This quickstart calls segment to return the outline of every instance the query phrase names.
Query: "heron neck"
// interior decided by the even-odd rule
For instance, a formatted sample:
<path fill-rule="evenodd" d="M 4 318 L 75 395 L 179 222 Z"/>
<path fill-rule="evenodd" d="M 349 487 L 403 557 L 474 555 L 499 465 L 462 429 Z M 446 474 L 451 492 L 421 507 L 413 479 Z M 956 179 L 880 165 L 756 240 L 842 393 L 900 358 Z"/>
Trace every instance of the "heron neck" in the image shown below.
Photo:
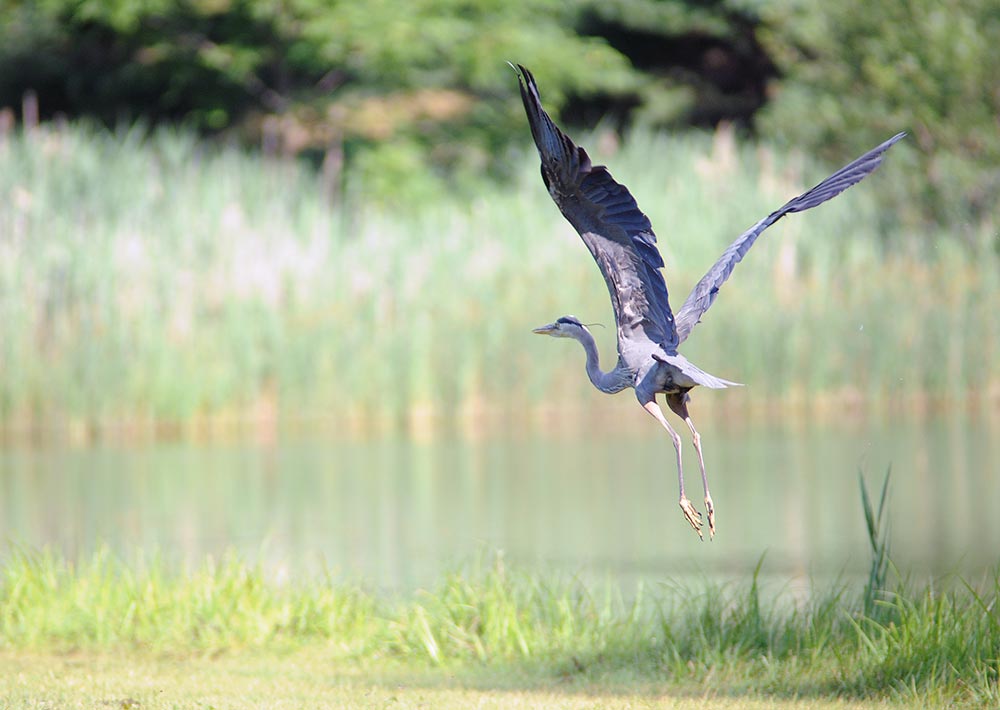
<path fill-rule="evenodd" d="M 599 390 L 606 393 L 615 393 L 627 388 L 630 384 L 628 371 L 618 363 L 615 368 L 608 372 L 602 371 L 600 367 L 599 355 L 594 338 L 589 332 L 583 330 L 578 338 L 586 353 L 586 372 L 593 385 Z"/>

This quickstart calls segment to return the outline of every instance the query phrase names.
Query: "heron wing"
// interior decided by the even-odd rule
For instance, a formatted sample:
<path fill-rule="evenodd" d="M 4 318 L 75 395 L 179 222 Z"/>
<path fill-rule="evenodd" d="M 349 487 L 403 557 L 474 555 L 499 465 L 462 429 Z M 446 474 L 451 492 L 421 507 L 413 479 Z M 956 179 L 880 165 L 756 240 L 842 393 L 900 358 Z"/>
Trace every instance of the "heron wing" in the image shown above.
<path fill-rule="evenodd" d="M 520 91 L 535 143 L 540 156 L 542 177 L 554 201 L 564 216 L 576 229 L 597 263 L 605 279 L 614 309 L 620 349 L 623 339 L 648 338 L 673 353 L 678 342 L 665 281 L 660 270 L 664 265 L 650 222 L 626 187 L 615 181 L 605 167 L 592 165 L 589 156 L 557 127 L 542 107 L 534 77 L 528 70 L 518 64 Z"/>
<path fill-rule="evenodd" d="M 691 331 L 715 300 L 722 285 L 762 233 L 786 214 L 808 210 L 834 197 L 871 174 L 881 163 L 887 150 L 907 134 L 901 132 L 842 168 L 808 191 L 796 197 L 751 227 L 731 244 L 693 289 L 678 312 L 675 324 L 679 343 L 685 341 Z"/>

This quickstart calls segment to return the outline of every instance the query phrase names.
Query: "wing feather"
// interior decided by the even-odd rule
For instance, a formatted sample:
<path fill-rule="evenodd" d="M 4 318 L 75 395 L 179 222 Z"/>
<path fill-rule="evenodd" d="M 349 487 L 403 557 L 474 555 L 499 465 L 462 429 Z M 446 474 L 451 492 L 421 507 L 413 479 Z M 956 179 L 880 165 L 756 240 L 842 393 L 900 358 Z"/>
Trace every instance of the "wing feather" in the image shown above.
<path fill-rule="evenodd" d="M 678 312 L 675 321 L 678 342 L 685 341 L 693 328 L 715 300 L 721 287 L 761 234 L 786 214 L 808 210 L 834 197 L 871 174 L 881 163 L 887 150 L 907 134 L 899 133 L 836 172 L 808 191 L 796 197 L 774 212 L 755 224 L 734 241 L 695 286 Z"/>
<path fill-rule="evenodd" d="M 656 245 L 656 238 L 649 221 L 625 186 L 617 183 L 604 166 L 593 166 L 585 150 L 577 146 L 554 123 L 542 107 L 535 80 L 527 68 L 517 65 L 520 90 L 533 138 L 541 159 L 542 177 L 554 201 L 564 216 L 576 229 L 597 263 L 607 284 L 615 313 L 620 352 L 623 340 L 646 338 L 674 353 L 678 342 L 666 284 L 660 269 L 664 264 Z"/>

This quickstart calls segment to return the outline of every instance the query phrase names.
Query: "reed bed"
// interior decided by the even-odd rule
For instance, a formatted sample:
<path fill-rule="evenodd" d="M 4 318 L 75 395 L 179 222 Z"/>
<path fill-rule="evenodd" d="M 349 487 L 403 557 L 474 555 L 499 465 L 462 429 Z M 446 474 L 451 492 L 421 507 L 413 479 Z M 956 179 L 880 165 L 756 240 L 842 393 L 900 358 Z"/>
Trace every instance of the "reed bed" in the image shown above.
<path fill-rule="evenodd" d="M 0 418 L 7 427 L 65 426 L 88 432 L 124 425 L 140 429 L 169 425 L 196 427 L 213 417 L 270 421 L 317 417 L 398 427 L 426 417 L 460 417 L 492 408 L 522 413 L 557 398 L 567 408 L 592 406 L 578 351 L 531 335 L 529 329 L 568 313 L 610 326 L 597 332 L 608 368 L 614 352 L 611 312 L 598 270 L 549 200 L 528 147 L 508 158 L 522 167 L 509 185 L 488 185 L 420 203 L 388 205 L 365 200 L 364 184 L 352 183 L 339 201 L 330 199 L 308 166 L 201 143 L 182 129 L 129 127 L 114 131 L 73 124 L 0 137 Z M 826 206 L 777 224 L 748 256 L 685 348 L 708 371 L 753 385 L 737 395 L 741 402 L 845 395 L 875 401 L 913 395 L 936 398 L 1000 392 L 1000 269 L 989 248 L 996 231 L 989 223 L 963 229 L 980 241 L 972 250 L 950 236 L 893 232 L 862 185 Z M 585 140 L 631 189 L 656 226 L 675 307 L 730 240 L 784 200 L 823 176 L 827 169 L 759 146 L 734 143 L 724 135 L 636 135 L 618 147 L 596 134 Z M 892 179 L 884 170 L 870 179 Z"/>

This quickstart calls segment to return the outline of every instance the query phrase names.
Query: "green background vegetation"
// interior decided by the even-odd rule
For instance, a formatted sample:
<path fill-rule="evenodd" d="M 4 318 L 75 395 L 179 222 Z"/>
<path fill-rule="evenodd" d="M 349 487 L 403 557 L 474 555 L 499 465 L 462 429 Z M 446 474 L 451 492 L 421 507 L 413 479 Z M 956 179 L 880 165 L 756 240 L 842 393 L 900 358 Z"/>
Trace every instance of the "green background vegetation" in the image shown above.
<path fill-rule="evenodd" d="M 834 203 L 776 226 L 753 252 L 686 347 L 707 369 L 754 386 L 733 402 L 965 398 L 995 399 L 998 388 L 1000 281 L 997 192 L 1000 181 L 1000 99 L 990 72 L 1000 64 L 997 11 L 988 1 L 893 0 L 873 6 L 796 1 L 650 2 L 435 0 L 412 3 L 319 2 L 2 0 L 0 16 L 0 133 L 0 418 L 15 426 L 62 422 L 83 433 L 123 423 L 139 430 L 239 417 L 329 416 L 397 425 L 428 414 L 450 417 L 493 409 L 519 412 L 558 388 L 567 407 L 592 396 L 571 355 L 526 337 L 530 328 L 569 312 L 609 324 L 602 281 L 541 188 L 508 58 L 534 68 L 546 101 L 579 139 L 635 192 L 659 233 L 675 305 L 726 244 L 749 224 L 835 167 L 901 129 L 911 132 L 876 175 Z"/>
<path fill-rule="evenodd" d="M 308 167 L 205 146 L 184 130 L 120 131 L 73 127 L 10 136 L 0 149 L 0 190 L 10 198 L 0 204 L 0 351 L 0 412 L 9 424 L 28 427 L 63 422 L 72 427 L 154 429 L 159 425 L 251 416 L 263 420 L 323 417 L 395 427 L 426 415 L 455 419 L 471 413 L 516 411 L 553 401 L 570 408 L 592 399 L 579 352 L 530 334 L 530 329 L 567 313 L 611 326 L 607 294 L 597 270 L 542 188 L 533 156 L 524 150 L 517 176 L 471 200 L 446 197 L 398 211 L 354 200 L 331 206 Z M 743 408 L 769 400 L 867 399 L 893 406 L 912 397 L 988 400 L 998 388 L 1000 274 L 992 258 L 973 259 L 945 227 L 927 227 L 932 253 L 915 244 L 885 253 L 879 235 L 879 204 L 873 195 L 858 188 L 820 210 L 790 218 L 772 229 L 749 256 L 686 345 L 686 353 L 711 372 L 752 385 L 745 390 L 698 397 L 698 408 L 719 404 Z M 769 210 L 822 176 L 825 169 L 800 158 L 780 158 L 773 150 L 700 135 L 670 138 L 637 132 L 608 158 L 627 179 L 659 230 L 675 304 L 732 238 Z M 596 330 L 607 368 L 613 357 L 613 329 Z"/>
<path fill-rule="evenodd" d="M 109 126 L 137 119 L 183 122 L 199 131 L 227 135 L 290 153 L 333 153 L 368 180 L 366 192 L 394 198 L 401 183 L 438 179 L 458 190 L 474 175 L 509 176 L 512 162 L 503 147 L 523 143 L 523 120 L 505 60 L 518 61 L 536 70 L 548 104 L 577 126 L 603 120 L 616 127 L 679 128 L 734 122 L 746 131 L 833 162 L 845 160 L 901 129 L 913 134 L 891 186 L 873 187 L 909 227 L 920 217 L 952 224 L 996 218 L 995 194 L 1000 183 L 1000 101 L 993 72 L 1000 63 L 1000 18 L 991 0 L 889 0 L 872 7 L 863 2 L 634 0 L 554 2 L 550 0 L 432 0 L 393 2 L 203 0 L 167 1 L 3 0 L 0 11 L 0 106 L 18 106 L 25 91 L 36 91 L 42 115 L 94 116 Z"/>

